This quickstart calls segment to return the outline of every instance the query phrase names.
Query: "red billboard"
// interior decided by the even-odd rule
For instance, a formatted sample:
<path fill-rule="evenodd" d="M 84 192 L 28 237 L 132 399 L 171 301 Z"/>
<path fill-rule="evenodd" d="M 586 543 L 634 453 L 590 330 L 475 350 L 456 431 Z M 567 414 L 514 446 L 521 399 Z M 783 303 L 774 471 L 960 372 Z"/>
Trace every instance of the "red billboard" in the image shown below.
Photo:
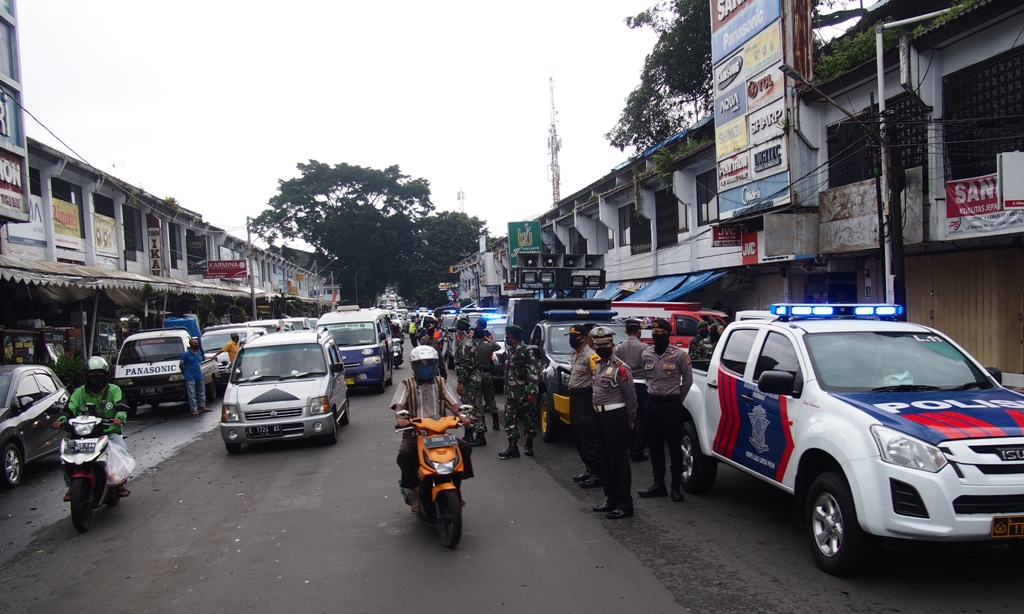
<path fill-rule="evenodd" d="M 732 247 L 741 245 L 741 228 L 738 226 L 713 226 L 712 247 Z"/>
<path fill-rule="evenodd" d="M 208 260 L 208 269 L 204 274 L 204 278 L 209 279 L 246 279 L 247 275 L 247 264 L 246 260 Z"/>
<path fill-rule="evenodd" d="M 1000 210 L 997 193 L 997 174 L 981 176 L 946 182 L 946 215 L 947 219 L 976 216 L 996 212 Z"/>

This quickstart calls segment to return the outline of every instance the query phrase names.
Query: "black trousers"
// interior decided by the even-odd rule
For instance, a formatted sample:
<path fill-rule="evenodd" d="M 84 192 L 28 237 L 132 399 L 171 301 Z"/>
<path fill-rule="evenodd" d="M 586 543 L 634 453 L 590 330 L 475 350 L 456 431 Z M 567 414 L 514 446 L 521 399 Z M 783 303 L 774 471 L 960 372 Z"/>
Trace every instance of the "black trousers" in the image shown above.
<path fill-rule="evenodd" d="M 598 445 L 601 465 L 603 470 L 602 479 L 607 502 L 616 509 L 627 511 L 633 511 L 633 501 L 631 491 L 631 471 L 628 446 L 629 423 L 627 409 L 625 407 L 614 410 L 596 413 Z"/>
<path fill-rule="evenodd" d="M 647 417 L 645 430 L 650 450 L 650 456 L 655 483 L 664 483 L 665 475 L 665 458 L 664 445 L 668 443 L 671 475 L 674 479 L 682 475 L 683 467 L 683 459 L 681 447 L 683 428 L 683 414 L 682 405 L 678 395 L 667 397 L 659 397 L 648 395 Z"/>
<path fill-rule="evenodd" d="M 401 470 L 401 477 L 400 486 L 404 488 L 416 488 L 419 484 L 419 460 L 417 456 L 417 437 L 403 437 L 396 461 Z M 468 479 L 474 477 L 471 458 L 472 448 L 461 439 L 458 439 L 459 452 L 463 460 L 464 469 L 461 479 Z"/>
<path fill-rule="evenodd" d="M 592 401 L 592 389 L 586 389 L 570 390 L 570 409 L 571 433 L 580 458 L 586 467 L 594 476 L 602 476 L 602 468 L 598 449 L 597 426 L 597 420 Z"/>
<path fill-rule="evenodd" d="M 635 384 L 635 389 L 637 400 L 637 417 L 635 423 L 634 429 L 629 431 L 629 443 L 630 457 L 635 458 L 642 459 L 647 442 L 646 436 L 644 430 L 644 426 L 646 418 L 647 392 L 647 388 L 646 384 Z"/>

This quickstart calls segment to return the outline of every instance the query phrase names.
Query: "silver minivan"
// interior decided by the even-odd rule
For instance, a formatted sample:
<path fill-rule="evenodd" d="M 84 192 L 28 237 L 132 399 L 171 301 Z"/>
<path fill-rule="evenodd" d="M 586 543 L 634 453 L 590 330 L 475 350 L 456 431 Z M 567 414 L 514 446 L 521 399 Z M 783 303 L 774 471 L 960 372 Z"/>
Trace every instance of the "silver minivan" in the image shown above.
<path fill-rule="evenodd" d="M 328 444 L 336 444 L 338 437 L 338 427 L 348 424 L 350 406 L 342 356 L 332 336 L 325 331 L 303 330 L 261 336 L 248 341 L 236 357 L 222 405 L 221 432 L 228 453 L 238 453 L 243 443 L 250 444 L 286 439 L 318 437 Z"/>

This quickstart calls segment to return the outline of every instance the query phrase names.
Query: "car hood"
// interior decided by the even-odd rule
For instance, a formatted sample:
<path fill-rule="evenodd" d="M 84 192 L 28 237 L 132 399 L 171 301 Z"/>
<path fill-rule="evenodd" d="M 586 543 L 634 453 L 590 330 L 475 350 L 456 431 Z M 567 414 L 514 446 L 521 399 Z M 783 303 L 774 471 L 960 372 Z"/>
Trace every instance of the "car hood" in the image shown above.
<path fill-rule="evenodd" d="M 318 376 L 296 380 L 288 380 L 276 382 L 258 382 L 238 384 L 233 384 L 226 395 L 224 403 L 237 405 L 243 408 L 256 407 L 264 407 L 271 409 L 284 407 L 305 406 L 312 397 L 322 396 L 323 383 L 325 376 Z"/>
<path fill-rule="evenodd" d="M 843 401 L 870 415 L 885 425 L 933 444 L 954 439 L 997 437 L 1018 437 L 1024 435 L 1024 396 L 1002 388 L 996 388 L 989 390 L 864 393 L 831 393 L 832 397 Z"/>

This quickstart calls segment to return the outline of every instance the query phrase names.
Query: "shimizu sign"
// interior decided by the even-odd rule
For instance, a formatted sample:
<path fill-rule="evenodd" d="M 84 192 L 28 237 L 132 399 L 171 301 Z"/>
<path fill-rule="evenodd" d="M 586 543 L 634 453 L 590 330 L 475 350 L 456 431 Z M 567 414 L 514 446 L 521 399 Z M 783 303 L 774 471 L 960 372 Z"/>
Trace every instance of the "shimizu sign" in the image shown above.
<path fill-rule="evenodd" d="M 542 250 L 541 229 L 541 225 L 540 221 L 522 221 L 508 223 L 509 244 L 510 248 L 511 264 L 514 269 L 518 266 L 518 259 L 517 257 L 519 253 L 540 253 Z"/>

